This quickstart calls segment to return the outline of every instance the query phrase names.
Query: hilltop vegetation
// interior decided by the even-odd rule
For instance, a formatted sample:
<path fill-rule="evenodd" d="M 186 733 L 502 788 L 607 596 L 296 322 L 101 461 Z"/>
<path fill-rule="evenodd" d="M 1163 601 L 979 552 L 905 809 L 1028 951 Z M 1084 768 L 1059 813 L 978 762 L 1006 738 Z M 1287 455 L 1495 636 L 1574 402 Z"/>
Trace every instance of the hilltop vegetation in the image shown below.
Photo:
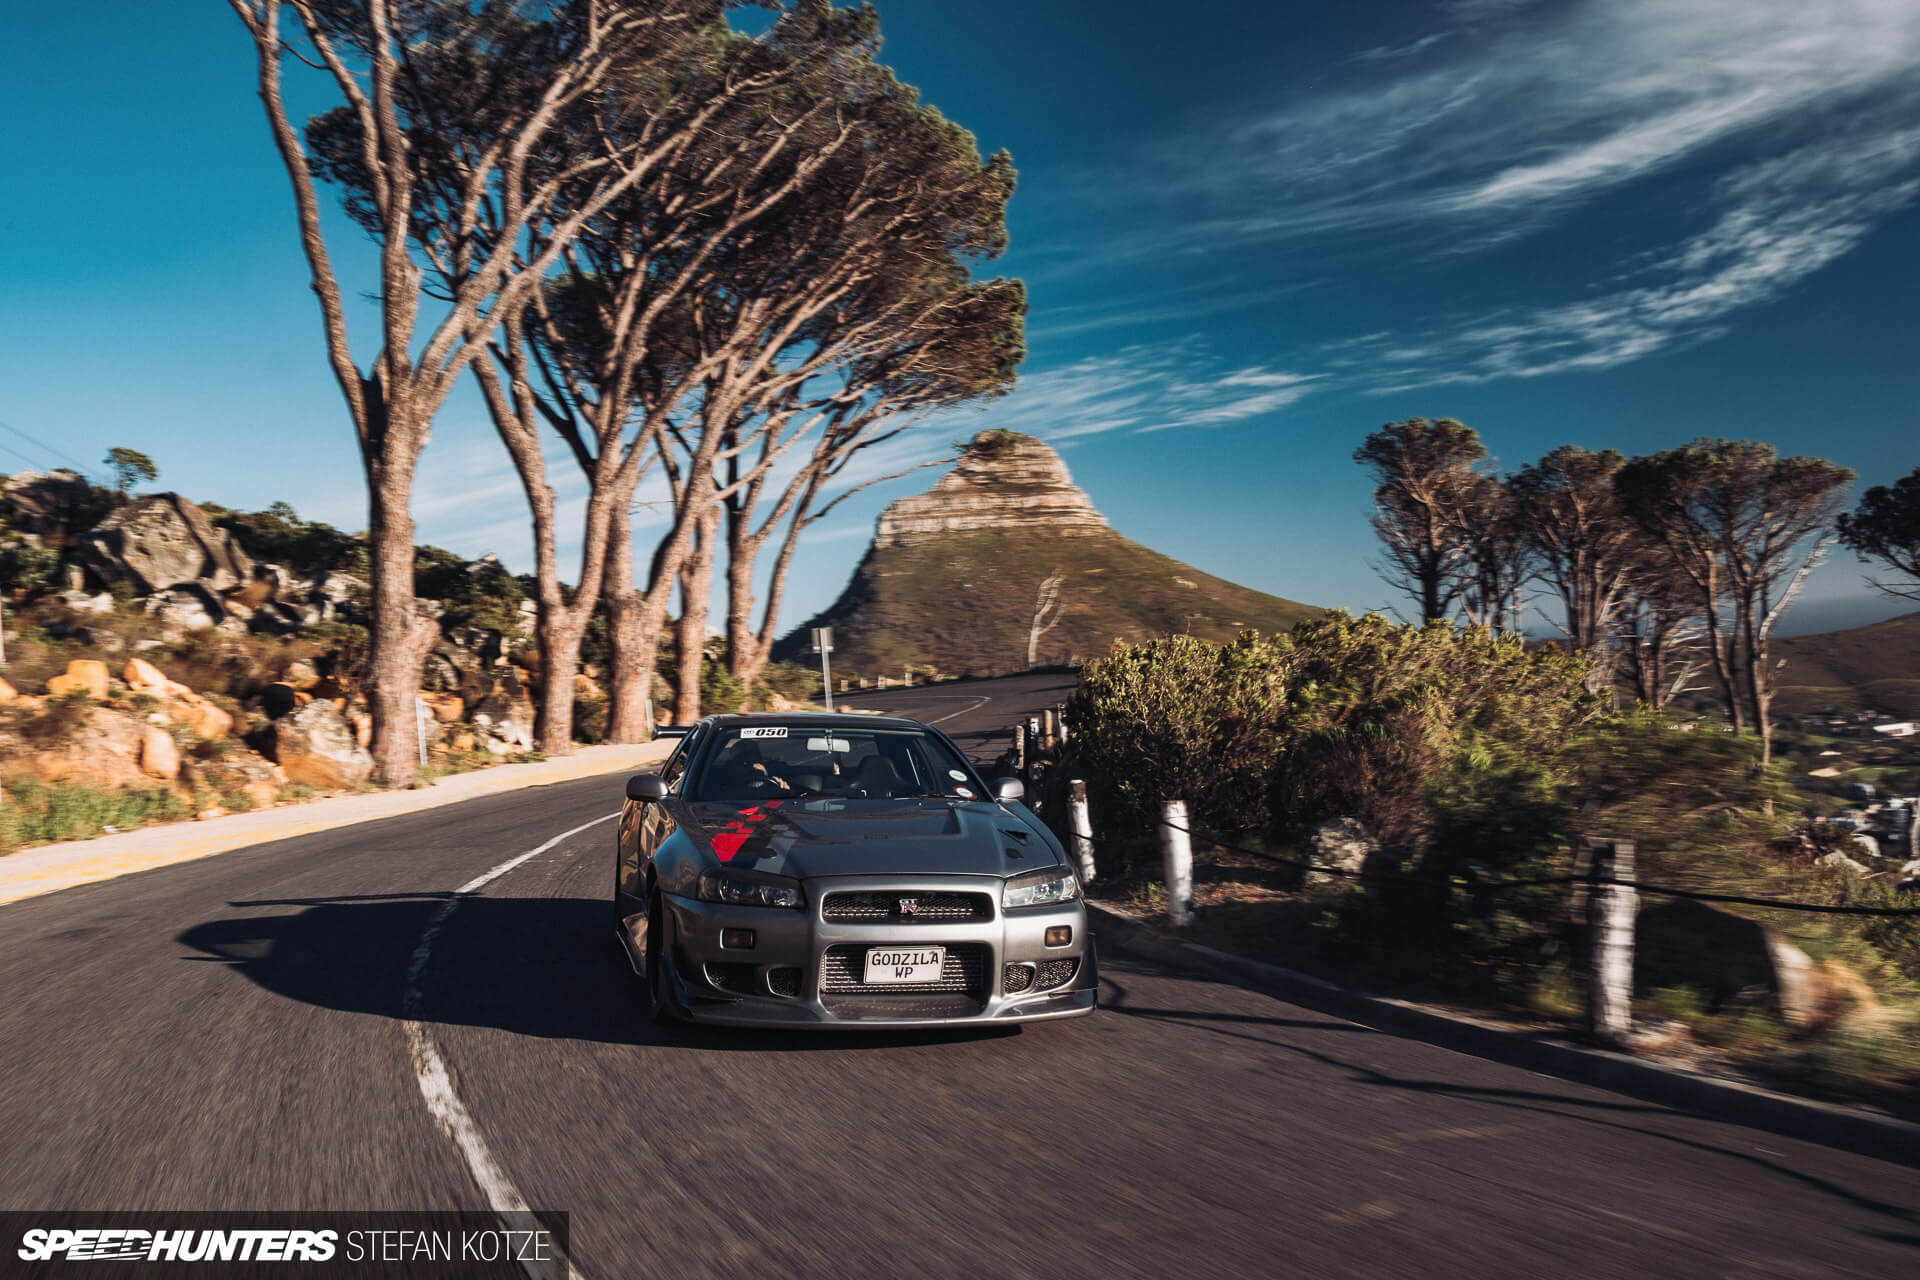
<path fill-rule="evenodd" d="M 1042 583 L 1051 576 L 1060 577 L 1058 622 L 1039 639 L 1036 656 L 1039 665 L 1075 662 L 1103 652 L 1115 641 L 1137 642 L 1161 635 L 1186 633 L 1223 642 L 1244 629 L 1284 630 L 1320 610 L 1221 580 L 1113 533 L 1060 539 L 1044 529 L 991 529 L 947 534 L 910 545 L 871 548 L 836 604 L 785 639 L 775 654 L 804 661 L 807 626 L 835 627 L 835 672 L 897 677 L 907 665 L 958 675 L 994 675 L 1026 669 L 1030 635 Z"/>

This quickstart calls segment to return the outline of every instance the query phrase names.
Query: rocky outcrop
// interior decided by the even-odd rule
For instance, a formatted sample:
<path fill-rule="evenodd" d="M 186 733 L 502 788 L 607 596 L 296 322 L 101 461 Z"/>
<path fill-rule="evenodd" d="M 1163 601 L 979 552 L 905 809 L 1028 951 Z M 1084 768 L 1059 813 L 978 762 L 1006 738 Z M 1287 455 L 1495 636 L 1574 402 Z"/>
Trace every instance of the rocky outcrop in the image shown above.
<path fill-rule="evenodd" d="M 135 501 L 112 512 L 88 533 L 81 558 L 104 583 L 127 582 L 144 595 L 188 583 L 199 582 L 215 593 L 238 587 L 252 577 L 252 562 L 227 532 L 214 527 L 199 507 L 177 494 L 161 494 Z"/>
<path fill-rule="evenodd" d="M 974 439 L 953 469 L 924 494 L 894 502 L 881 514 L 874 541 L 835 604 L 785 635 L 774 648 L 775 660 L 817 663 L 808 648 L 808 628 L 830 625 L 835 631 L 832 667 L 837 677 L 900 680 L 911 667 L 917 674 L 996 675 L 1105 654 L 1116 640 L 1134 643 L 1176 632 L 1223 643 L 1248 628 L 1270 633 L 1287 629 L 1318 610 L 1233 584 L 1132 542 L 1110 528 L 1052 450 L 1041 441 L 1009 432 L 986 432 Z"/>
<path fill-rule="evenodd" d="M 9 476 L 0 487 L 0 517 L 12 532 L 42 538 L 58 539 L 62 535 L 88 528 L 105 512 L 106 505 L 99 491 L 94 490 L 81 476 L 71 470 L 58 469 L 46 474 L 30 470 Z"/>
<path fill-rule="evenodd" d="M 927 493 L 894 501 L 880 515 L 875 542 L 876 547 L 899 546 L 947 533 L 987 529 L 1045 529 L 1057 536 L 1073 536 L 1106 531 L 1109 526 L 1082 490 L 1075 486 L 1062 459 L 1048 446 L 1035 438 L 1004 431 L 985 431 L 976 436 L 956 466 Z"/>
<path fill-rule="evenodd" d="M 261 733 L 266 754 L 278 764 L 289 780 L 328 790 L 356 787 L 370 777 L 373 763 L 370 755 L 356 740 L 352 727 L 331 702 L 311 701 L 272 721 Z"/>

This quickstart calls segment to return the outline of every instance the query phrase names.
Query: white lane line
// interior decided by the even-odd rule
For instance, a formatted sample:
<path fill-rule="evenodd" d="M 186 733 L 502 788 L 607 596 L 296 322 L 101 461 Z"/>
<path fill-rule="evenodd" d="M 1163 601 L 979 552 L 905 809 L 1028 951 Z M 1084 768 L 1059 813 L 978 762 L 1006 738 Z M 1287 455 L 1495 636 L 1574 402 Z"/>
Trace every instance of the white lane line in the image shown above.
<path fill-rule="evenodd" d="M 457 1094 L 446 1063 L 421 1018 L 423 980 L 434 943 L 461 902 L 488 884 L 571 837 L 619 816 L 617 811 L 578 825 L 519 855 L 497 865 L 457 889 L 430 918 L 411 957 L 402 1001 L 403 1026 L 418 1084 L 429 1111 L 460 1152 L 473 1179 L 491 1207 L 509 1228 L 524 1229 L 505 1215 L 531 1213 L 530 1207 L 491 1151 L 472 1116 Z M 578 1280 L 580 1273 L 563 1253 L 550 1262 L 523 1262 L 523 1267 L 534 1280 Z"/>
<path fill-rule="evenodd" d="M 972 712 L 991 700 L 991 695 L 977 697 L 970 706 L 936 719 L 922 722 L 929 725 L 936 725 L 950 719 Z M 958 700 L 960 695 L 942 695 L 939 700 Z"/>

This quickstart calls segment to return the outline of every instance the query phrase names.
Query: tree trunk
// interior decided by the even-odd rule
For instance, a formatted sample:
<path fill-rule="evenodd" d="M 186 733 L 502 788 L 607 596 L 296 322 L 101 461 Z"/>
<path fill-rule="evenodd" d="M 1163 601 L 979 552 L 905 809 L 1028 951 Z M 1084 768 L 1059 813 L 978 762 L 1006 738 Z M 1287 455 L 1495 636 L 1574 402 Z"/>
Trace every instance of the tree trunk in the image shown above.
<path fill-rule="evenodd" d="M 539 655 L 538 670 L 542 696 L 537 711 L 536 737 L 540 751 L 549 756 L 569 754 L 575 749 L 572 739 L 573 704 L 580 649 L 585 627 L 571 624 L 565 616 L 551 617 L 543 607 L 539 627 Z"/>
<path fill-rule="evenodd" d="M 416 706 L 425 661 L 439 632 L 436 623 L 418 609 L 414 594 L 414 528 L 408 510 L 412 464 L 409 460 L 368 466 L 370 509 L 369 549 L 372 598 L 367 695 L 373 722 L 371 745 L 376 782 L 391 787 L 408 785 L 419 776 Z"/>
<path fill-rule="evenodd" d="M 676 639 L 678 653 L 675 722 L 684 725 L 693 723 L 701 714 L 701 681 L 707 620 L 710 606 L 714 544 L 717 533 L 718 511 L 712 510 L 701 518 L 694 536 L 694 545 L 681 574 L 681 614 L 677 624 Z"/>
<path fill-rule="evenodd" d="M 608 740 L 619 744 L 647 741 L 646 703 L 649 697 L 657 637 L 650 638 L 643 624 L 643 600 L 635 588 L 631 520 L 626 501 L 616 503 L 611 513 L 604 593 L 609 615 L 610 666 Z"/>
<path fill-rule="evenodd" d="M 1746 681 L 1754 723 L 1762 743 L 1762 765 L 1770 763 L 1772 740 L 1770 717 L 1772 694 L 1772 672 L 1767 668 L 1768 646 L 1764 637 L 1759 634 L 1755 608 L 1751 602 L 1745 602 L 1742 608 L 1747 657 Z"/>
<path fill-rule="evenodd" d="M 741 684 L 743 691 L 750 690 L 764 664 L 760 659 L 758 638 L 752 620 L 753 604 L 752 577 L 757 549 L 753 544 L 748 526 L 752 515 L 729 503 L 727 514 L 728 559 L 726 583 L 727 613 L 727 644 L 729 673 Z"/>

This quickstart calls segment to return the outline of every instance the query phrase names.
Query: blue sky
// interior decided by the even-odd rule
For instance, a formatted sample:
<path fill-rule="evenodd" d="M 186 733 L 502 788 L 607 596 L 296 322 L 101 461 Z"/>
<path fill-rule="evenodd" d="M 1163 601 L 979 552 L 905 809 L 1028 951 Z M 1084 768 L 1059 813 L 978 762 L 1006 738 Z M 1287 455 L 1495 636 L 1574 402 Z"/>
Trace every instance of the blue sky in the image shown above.
<path fill-rule="evenodd" d="M 1050 439 L 1119 531 L 1210 572 L 1298 600 L 1363 609 L 1392 603 L 1371 570 L 1366 480 L 1349 456 L 1363 434 L 1391 418 L 1453 415 L 1476 427 L 1503 464 L 1516 467 L 1562 442 L 1646 452 L 1705 433 L 1754 438 L 1837 460 L 1884 484 L 1919 464 L 1920 7 L 1909 0 L 1455 0 L 1451 3 L 1192 4 L 881 0 L 887 59 L 935 105 L 1014 157 L 1021 173 L 1004 270 L 1031 285 L 1030 357 L 1012 397 L 924 424 L 886 462 L 915 461 L 984 426 L 1006 425 Z M 366 511 L 350 428 L 326 367 L 286 189 L 253 89 L 250 45 L 224 3 L 15 6 L 0 53 L 0 165 L 15 196 L 0 208 L 0 421 L 38 441 L 0 430 L 0 471 L 99 457 L 117 443 L 152 454 L 168 488 L 238 507 L 288 500 L 308 516 L 359 529 Z M 524 500 L 474 395 L 462 392 L 438 419 L 414 506 L 423 539 L 527 567 Z M 927 473 L 864 493 L 811 533 L 790 590 L 788 622 L 828 603 L 846 580 L 882 503 L 931 482 Z M 1812 582 L 1787 631 L 1855 623 L 1899 611 L 1863 589 L 1861 567 L 1841 552 Z M 371 343 L 371 305 L 354 318 Z"/>

